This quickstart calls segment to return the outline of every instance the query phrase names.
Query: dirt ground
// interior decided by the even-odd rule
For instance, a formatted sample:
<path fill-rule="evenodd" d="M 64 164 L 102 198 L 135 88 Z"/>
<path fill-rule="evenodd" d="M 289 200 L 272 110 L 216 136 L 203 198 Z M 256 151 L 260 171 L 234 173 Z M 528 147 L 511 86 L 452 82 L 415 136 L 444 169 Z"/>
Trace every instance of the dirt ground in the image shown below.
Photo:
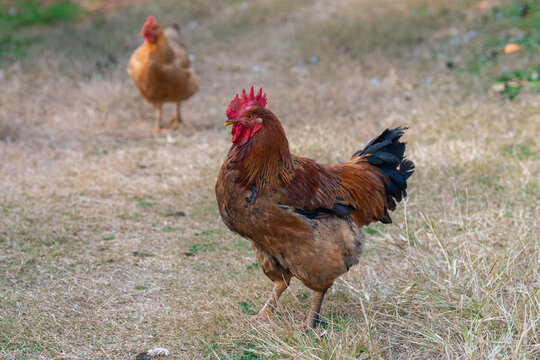
<path fill-rule="evenodd" d="M 489 41 L 527 36 L 513 21 L 506 22 L 518 2 L 427 1 L 353 0 L 163 1 L 120 6 L 110 13 L 95 12 L 76 22 L 34 27 L 23 30 L 40 38 L 30 44 L 25 55 L 2 62 L 0 75 L 0 359 L 134 359 L 137 354 L 157 346 L 169 349 L 171 359 L 534 359 L 540 354 L 540 154 L 540 98 L 527 82 L 513 101 L 492 90 L 494 79 L 506 70 L 532 69 L 539 53 L 526 49 L 507 55 Z M 296 280 L 282 298 L 278 316 L 267 324 L 249 321 L 269 295 L 272 286 L 257 264 L 248 241 L 228 231 L 219 216 L 213 191 L 218 170 L 230 145 L 229 129 L 223 127 L 226 106 L 236 93 L 252 85 L 264 87 L 269 106 L 282 121 L 293 153 L 328 162 L 342 161 L 387 127 L 407 126 L 408 156 L 418 167 L 409 184 L 409 197 L 393 214 L 394 225 L 371 224 L 367 246 L 358 265 L 336 282 L 323 304 L 324 327 L 305 335 L 298 330 L 307 312 L 312 293 Z M 200 80 L 200 91 L 181 108 L 189 127 L 168 134 L 151 135 L 155 110 L 141 99 L 126 71 L 129 56 L 141 41 L 139 28 L 149 14 L 164 24 L 179 22 L 194 58 L 193 65 Z M 175 107 L 167 105 L 163 117 L 171 116 Z"/>

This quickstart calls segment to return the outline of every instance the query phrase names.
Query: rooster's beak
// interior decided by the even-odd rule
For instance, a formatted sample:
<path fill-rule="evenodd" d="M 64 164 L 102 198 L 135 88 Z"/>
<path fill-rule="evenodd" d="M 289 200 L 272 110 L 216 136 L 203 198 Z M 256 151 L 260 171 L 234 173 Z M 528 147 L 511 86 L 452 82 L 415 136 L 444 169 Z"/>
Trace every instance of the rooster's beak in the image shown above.
<path fill-rule="evenodd" d="M 227 119 L 224 124 L 224 126 L 227 126 L 236 124 L 237 122 L 236 120 L 228 119 Z"/>

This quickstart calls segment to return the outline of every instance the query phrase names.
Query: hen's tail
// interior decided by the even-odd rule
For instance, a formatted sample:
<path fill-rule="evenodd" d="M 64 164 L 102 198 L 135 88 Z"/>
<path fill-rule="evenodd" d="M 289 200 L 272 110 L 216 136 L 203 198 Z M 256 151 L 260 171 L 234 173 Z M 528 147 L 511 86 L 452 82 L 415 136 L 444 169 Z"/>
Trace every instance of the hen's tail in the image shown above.
<path fill-rule="evenodd" d="M 171 25 L 172 29 L 173 27 L 180 35 L 180 25 L 178 23 L 174 23 L 172 24 Z"/>
<path fill-rule="evenodd" d="M 378 220 L 384 223 L 391 223 L 392 221 L 387 211 L 388 210 L 394 211 L 396 207 L 396 199 L 399 203 L 403 197 L 406 197 L 407 179 L 413 174 L 415 167 L 413 162 L 404 158 L 404 154 L 406 147 L 406 143 L 401 142 L 400 139 L 407 128 L 400 127 L 393 129 L 387 129 L 377 137 L 373 139 L 362 149 L 353 154 L 352 158 L 358 157 L 362 156 L 368 163 L 378 168 L 383 176 L 387 203 L 387 209 L 385 209 L 385 216 Z"/>
<path fill-rule="evenodd" d="M 176 23 L 173 23 L 172 25 L 165 29 L 164 33 L 167 38 L 168 42 L 181 47 L 182 48 L 186 48 L 186 46 L 182 38 L 180 30 L 180 25 Z"/>

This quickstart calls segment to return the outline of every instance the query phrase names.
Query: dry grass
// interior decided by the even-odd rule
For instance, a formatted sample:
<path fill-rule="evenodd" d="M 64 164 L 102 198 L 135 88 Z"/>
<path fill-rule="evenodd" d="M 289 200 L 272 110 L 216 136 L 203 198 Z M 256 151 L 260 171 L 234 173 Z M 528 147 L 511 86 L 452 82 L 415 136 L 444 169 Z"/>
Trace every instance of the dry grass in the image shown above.
<path fill-rule="evenodd" d="M 139 352 L 157 346 L 169 348 L 173 359 L 213 358 L 220 359 L 428 359 L 534 359 L 540 354 L 540 207 L 539 97 L 527 91 L 511 102 L 489 92 L 490 75 L 533 62 L 526 52 L 491 64 L 477 74 L 463 70 L 482 44 L 484 25 L 465 2 L 423 1 L 333 1 L 272 2 L 259 0 L 247 7 L 240 1 L 214 3 L 209 0 L 136 5 L 109 16 L 78 25 L 50 29 L 45 42 L 32 45 L 28 56 L 1 67 L 0 130 L 0 358 L 9 359 L 133 359 Z M 237 90 L 252 84 L 265 86 L 270 106 L 282 120 L 294 152 L 326 161 L 341 161 L 385 127 L 407 124 L 408 155 L 417 165 L 406 203 L 399 206 L 392 226 L 372 225 L 368 245 L 359 265 L 337 281 L 323 306 L 324 328 L 304 336 L 296 328 L 305 317 L 311 294 L 297 281 L 283 297 L 279 317 L 267 324 L 251 323 L 246 312 L 260 308 L 272 287 L 256 264 L 248 242 L 229 232 L 219 219 L 213 189 L 217 172 L 228 148 L 230 135 L 221 126 L 226 105 Z M 153 138 L 149 133 L 154 110 L 141 100 L 125 71 L 128 56 L 139 41 L 137 30 L 148 12 L 167 22 L 179 18 L 196 58 L 194 64 L 201 81 L 201 91 L 184 105 L 184 117 L 194 126 L 191 130 Z M 453 47 L 452 40 L 475 29 L 480 35 L 469 43 Z M 462 70 L 449 70 L 445 64 L 451 60 Z"/>

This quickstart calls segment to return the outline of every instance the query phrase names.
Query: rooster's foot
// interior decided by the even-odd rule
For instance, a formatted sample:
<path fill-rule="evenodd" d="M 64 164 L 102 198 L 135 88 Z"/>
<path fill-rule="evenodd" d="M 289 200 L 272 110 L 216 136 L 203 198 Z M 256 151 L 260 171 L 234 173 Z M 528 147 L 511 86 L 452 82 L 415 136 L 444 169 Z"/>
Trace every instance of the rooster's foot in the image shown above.
<path fill-rule="evenodd" d="M 306 334 L 312 331 L 319 329 L 321 324 L 328 324 L 324 321 L 319 319 L 317 319 L 313 322 L 308 320 L 303 324 L 299 326 L 299 330 L 304 334 Z"/>
<path fill-rule="evenodd" d="M 266 306 L 256 315 L 252 316 L 251 320 L 256 321 L 267 321 L 273 318 L 274 316 L 273 310 Z"/>

